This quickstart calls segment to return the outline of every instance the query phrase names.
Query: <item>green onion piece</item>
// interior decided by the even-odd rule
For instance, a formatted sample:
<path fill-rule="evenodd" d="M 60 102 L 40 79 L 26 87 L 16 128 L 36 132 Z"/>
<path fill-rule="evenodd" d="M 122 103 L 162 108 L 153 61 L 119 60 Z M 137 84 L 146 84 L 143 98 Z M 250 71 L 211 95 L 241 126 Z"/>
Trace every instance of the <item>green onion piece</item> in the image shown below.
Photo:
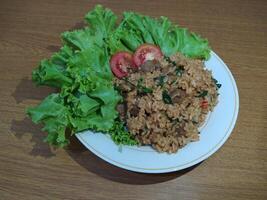
<path fill-rule="evenodd" d="M 178 66 L 175 70 L 175 72 L 177 76 L 181 76 L 184 70 L 181 66 L 179 68 Z"/>
<path fill-rule="evenodd" d="M 152 93 L 153 91 L 151 88 L 143 87 L 142 90 L 143 93 Z"/>
<path fill-rule="evenodd" d="M 149 88 L 142 85 L 143 83 L 143 78 L 142 77 L 138 80 L 137 87 L 137 92 L 140 94 L 145 94 L 152 93 L 153 92 L 152 88 Z"/>
<path fill-rule="evenodd" d="M 221 86 L 223 85 L 221 84 L 219 84 L 217 80 L 214 78 L 211 79 L 214 81 L 214 82 L 218 90 Z"/>
<path fill-rule="evenodd" d="M 162 87 L 164 85 L 166 76 L 162 75 L 158 76 L 160 77 L 154 78 L 156 79 L 158 83 L 157 82 L 157 86 L 161 86 Z"/>
<path fill-rule="evenodd" d="M 207 96 L 208 92 L 208 91 L 205 90 L 202 92 L 197 96 L 195 97 L 203 97 Z"/>
<path fill-rule="evenodd" d="M 162 98 L 165 104 L 172 104 L 172 100 L 170 96 L 166 90 L 165 89 L 162 93 Z"/>

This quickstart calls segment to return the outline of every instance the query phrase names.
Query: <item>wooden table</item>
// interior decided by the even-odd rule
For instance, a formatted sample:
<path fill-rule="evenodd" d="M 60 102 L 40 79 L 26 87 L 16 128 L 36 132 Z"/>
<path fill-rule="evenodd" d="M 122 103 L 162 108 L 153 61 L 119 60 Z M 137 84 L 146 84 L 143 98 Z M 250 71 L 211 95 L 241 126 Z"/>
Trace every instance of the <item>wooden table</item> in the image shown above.
<path fill-rule="evenodd" d="M 155 200 L 168 199 L 203 199 L 207 200 L 222 199 L 263 199 L 267 199 L 267 49 L 267 1 L 233 1 L 229 0 L 213 1 L 186 1 L 182 2 L 165 0 L 143 1 L 112 1 L 60 0 L 1 0 L 0 5 L 0 136 L 0 200 L 76 199 L 115 199 L 151 199 Z M 37 88 L 33 85 L 30 79 L 31 72 L 41 59 L 49 57 L 61 44 L 59 35 L 62 31 L 80 27 L 83 17 L 87 11 L 93 8 L 96 3 L 100 3 L 110 8 L 118 14 L 126 10 L 132 10 L 155 16 L 167 16 L 173 21 L 209 39 L 211 46 L 229 66 L 237 82 L 240 98 L 240 110 L 238 120 L 232 135 L 222 148 L 209 159 L 190 169 L 168 174 L 151 175 L 134 173 L 117 168 L 99 159 L 83 147 L 75 138 L 68 149 L 53 149 L 41 141 L 44 135 L 39 126 L 35 126 L 25 115 L 25 108 L 31 105 L 35 105 L 53 90 L 45 87 Z"/>

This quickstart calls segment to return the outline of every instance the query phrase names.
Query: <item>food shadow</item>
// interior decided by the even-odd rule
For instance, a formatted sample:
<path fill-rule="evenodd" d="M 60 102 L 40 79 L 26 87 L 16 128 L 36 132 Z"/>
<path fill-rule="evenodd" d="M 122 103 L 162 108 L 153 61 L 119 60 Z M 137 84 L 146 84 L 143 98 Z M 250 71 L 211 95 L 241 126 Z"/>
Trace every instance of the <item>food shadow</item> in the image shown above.
<path fill-rule="evenodd" d="M 24 135 L 31 134 L 31 139 L 30 141 L 32 145 L 32 149 L 29 154 L 33 156 L 40 156 L 46 158 L 52 157 L 56 155 L 53 151 L 53 148 L 46 143 L 43 142 L 43 138 L 45 137 L 45 133 L 40 129 L 43 126 L 34 124 L 30 119 L 30 118 L 25 116 L 25 119 L 20 120 L 12 119 L 10 126 L 10 133 L 14 135 L 16 138 L 21 139 Z M 26 100 L 42 100 L 51 93 L 56 92 L 56 90 L 45 86 L 37 88 L 33 83 L 28 77 L 24 77 L 19 83 L 14 91 L 11 96 L 15 99 L 16 103 L 19 104 Z"/>

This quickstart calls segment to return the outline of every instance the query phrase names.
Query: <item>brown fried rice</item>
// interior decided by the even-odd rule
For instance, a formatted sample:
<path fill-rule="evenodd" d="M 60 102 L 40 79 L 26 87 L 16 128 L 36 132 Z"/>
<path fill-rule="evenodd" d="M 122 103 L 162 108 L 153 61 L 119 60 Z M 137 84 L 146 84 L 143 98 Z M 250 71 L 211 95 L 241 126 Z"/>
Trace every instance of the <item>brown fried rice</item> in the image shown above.
<path fill-rule="evenodd" d="M 130 73 L 127 79 L 116 79 L 115 84 L 121 89 L 124 99 L 124 104 L 117 107 L 120 114 L 121 119 L 125 121 L 129 132 L 139 141 L 141 145 L 150 145 L 159 152 L 163 152 L 174 153 L 181 148 L 190 142 L 199 140 L 199 133 L 198 129 L 203 123 L 209 111 L 211 112 L 217 103 L 218 91 L 210 70 L 205 69 L 203 60 L 193 59 L 189 59 L 178 53 L 167 59 L 165 58 L 159 61 L 149 61 L 142 66 L 140 70 Z"/>

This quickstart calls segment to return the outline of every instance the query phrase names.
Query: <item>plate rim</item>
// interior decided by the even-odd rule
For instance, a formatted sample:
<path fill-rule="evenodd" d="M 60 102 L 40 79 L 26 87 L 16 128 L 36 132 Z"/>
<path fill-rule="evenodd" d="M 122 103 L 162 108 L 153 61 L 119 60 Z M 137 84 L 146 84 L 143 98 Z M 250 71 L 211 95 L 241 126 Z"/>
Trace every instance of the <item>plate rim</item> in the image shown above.
<path fill-rule="evenodd" d="M 182 165 L 175 166 L 162 168 L 142 168 L 134 166 L 132 166 L 119 162 L 116 161 L 106 156 L 100 152 L 95 149 L 89 144 L 81 137 L 81 134 L 75 134 L 75 135 L 84 146 L 93 153 L 97 156 L 109 163 L 118 167 L 132 171 L 136 172 L 145 173 L 165 173 L 177 171 L 193 166 L 205 160 L 211 156 L 213 154 L 218 151 L 227 140 L 231 134 L 235 126 L 238 117 L 239 109 L 239 95 L 237 85 L 233 75 L 228 67 L 218 55 L 213 51 L 211 51 L 211 54 L 215 56 L 218 61 L 222 64 L 227 72 L 231 80 L 232 86 L 234 90 L 235 98 L 235 106 L 234 113 L 232 118 L 231 123 L 223 138 L 211 149 L 206 153 L 202 155 L 194 160 Z"/>

